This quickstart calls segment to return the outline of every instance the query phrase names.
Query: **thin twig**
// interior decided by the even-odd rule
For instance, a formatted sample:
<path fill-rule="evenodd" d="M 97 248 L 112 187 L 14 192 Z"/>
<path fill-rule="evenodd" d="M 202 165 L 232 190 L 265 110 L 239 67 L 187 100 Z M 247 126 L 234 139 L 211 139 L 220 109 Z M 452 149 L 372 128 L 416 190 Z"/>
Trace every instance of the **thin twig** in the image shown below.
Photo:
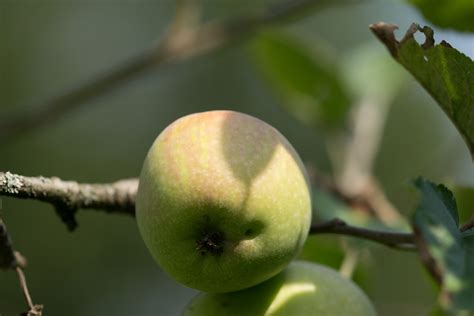
<path fill-rule="evenodd" d="M 29 309 L 25 314 L 28 316 L 40 316 L 42 315 L 43 305 L 37 305 L 33 303 L 31 296 L 29 292 L 27 284 L 25 275 L 21 267 L 16 267 L 15 269 L 16 271 L 25 300 L 27 302 Z"/>
<path fill-rule="evenodd" d="M 414 241 L 414 235 L 409 233 L 401 233 L 382 231 L 375 230 L 352 226 L 337 218 L 326 222 L 313 225 L 310 230 L 310 234 L 335 234 L 351 236 L 369 240 L 394 248 L 402 250 L 415 250 Z"/>
<path fill-rule="evenodd" d="M 95 104 L 86 102 L 103 95 L 120 85 L 136 77 L 146 71 L 162 65 L 186 60 L 215 50 L 254 34 L 259 28 L 275 23 L 284 21 L 299 14 L 307 14 L 309 8 L 321 2 L 316 0 L 286 0 L 278 4 L 271 6 L 261 14 L 243 17 L 225 22 L 219 22 L 213 21 L 205 23 L 193 29 L 186 29 L 189 23 L 171 23 L 168 31 L 164 35 L 158 45 L 154 46 L 135 57 L 119 64 L 106 73 L 99 74 L 84 83 L 35 106 L 28 107 L 35 110 L 17 117 L 13 117 L 0 122 L 0 142 L 13 139 L 15 136 L 56 120 L 68 112 L 82 106 Z M 345 0 L 344 2 L 354 3 L 358 1 Z"/>
<path fill-rule="evenodd" d="M 13 269 L 17 267 L 26 268 L 27 264 L 26 258 L 25 258 L 18 252 L 14 250 L 12 242 L 7 230 L 6 226 L 1 217 L 0 218 L 0 269 Z"/>
<path fill-rule="evenodd" d="M 22 291 L 29 309 L 27 312 L 21 315 L 34 316 L 41 316 L 41 312 L 43 307 L 42 305 L 37 305 L 33 304 L 31 297 L 29 293 L 27 285 L 25 276 L 22 269 L 26 267 L 26 259 L 18 252 L 14 250 L 10 236 L 8 234 L 6 226 L 0 217 L 0 268 L 7 269 L 13 269 L 16 271 Z"/>
<path fill-rule="evenodd" d="M 474 228 L 474 214 L 468 221 L 461 226 L 460 231 L 463 232 L 468 230 Z"/>
<path fill-rule="evenodd" d="M 26 278 L 21 268 L 17 267 L 15 269 L 17 273 L 20 284 L 21 287 L 26 301 L 30 309 L 33 309 L 34 305 L 30 296 L 26 280 Z"/>
<path fill-rule="evenodd" d="M 425 240 L 421 231 L 415 225 L 414 230 L 414 241 L 416 245 L 422 263 L 438 284 L 442 284 L 443 274 L 439 266 L 428 250 L 428 246 Z"/>
<path fill-rule="evenodd" d="M 10 236 L 9 236 L 5 225 L 2 219 L 0 217 L 0 269 L 10 269 L 14 268 L 19 265 L 16 259 L 15 253 Z"/>

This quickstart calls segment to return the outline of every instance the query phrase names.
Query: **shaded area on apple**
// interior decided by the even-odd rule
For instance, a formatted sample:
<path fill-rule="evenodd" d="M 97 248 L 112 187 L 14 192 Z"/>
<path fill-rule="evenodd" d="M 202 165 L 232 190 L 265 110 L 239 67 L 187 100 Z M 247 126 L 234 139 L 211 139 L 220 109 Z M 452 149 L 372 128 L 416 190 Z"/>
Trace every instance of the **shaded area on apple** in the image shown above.
<path fill-rule="evenodd" d="M 308 182 L 303 165 L 297 154 L 288 142 L 277 130 L 260 120 L 244 114 L 230 111 L 214 111 L 190 115 L 180 119 L 169 126 L 161 133 L 150 150 L 142 170 L 137 199 L 137 221 L 143 238 L 154 258 L 164 270 L 180 282 L 190 287 L 210 292 L 228 292 L 250 287 L 270 278 L 285 268 L 300 250 L 306 239 L 311 219 L 311 198 Z"/>
<path fill-rule="evenodd" d="M 268 315 L 279 316 L 337 316 L 342 315 L 349 316 L 375 316 L 376 312 L 366 295 L 351 281 L 344 278 L 336 271 L 321 265 L 302 261 L 294 261 L 282 272 L 276 276 L 254 287 L 236 292 L 219 294 L 203 293 L 196 296 L 188 305 L 183 313 L 183 316 L 238 316 L 242 315 L 261 316 Z"/>
<path fill-rule="evenodd" d="M 279 143 L 272 132 L 268 130 L 267 126 L 258 129 L 246 128 L 245 120 L 240 113 L 228 112 L 223 121 L 220 138 L 221 149 L 226 162 L 236 179 L 240 180 L 245 189 L 244 197 L 239 210 L 244 210 L 250 193 L 253 180 L 263 171 L 271 160 Z M 220 255 L 223 251 L 226 234 L 218 228 L 219 225 L 214 223 L 208 215 L 204 215 L 201 227 L 205 227 L 200 232 L 200 236 L 196 236 L 196 242 L 197 248 L 204 256 L 207 252 L 213 255 Z M 254 220 L 244 226 L 246 227 L 241 237 L 243 239 L 251 239 L 257 236 L 265 228 L 263 222 L 259 220 Z M 240 139 L 259 139 L 261 145 L 257 147 L 251 146 L 244 142 L 239 142 Z"/>
<path fill-rule="evenodd" d="M 223 119 L 220 138 L 220 143 L 224 157 L 234 176 L 242 182 L 249 190 L 253 181 L 268 165 L 275 153 L 276 147 L 280 145 L 281 140 L 275 137 L 275 131 L 269 128 L 269 124 L 256 124 L 250 128 L 248 126 L 248 117 L 236 112 L 229 112 Z M 248 140 L 257 141 L 255 144 L 249 144 Z"/>

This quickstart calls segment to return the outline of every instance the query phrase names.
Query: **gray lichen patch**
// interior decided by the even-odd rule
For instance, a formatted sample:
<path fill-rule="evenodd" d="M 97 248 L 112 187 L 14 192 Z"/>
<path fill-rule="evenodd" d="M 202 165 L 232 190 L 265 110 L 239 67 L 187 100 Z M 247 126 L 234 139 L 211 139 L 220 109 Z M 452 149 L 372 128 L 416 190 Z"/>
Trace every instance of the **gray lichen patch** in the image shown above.
<path fill-rule="evenodd" d="M 9 172 L 6 172 L 3 180 L 2 185 L 7 193 L 14 194 L 19 193 L 19 191 L 23 186 L 24 185 L 22 176 L 17 175 Z"/>

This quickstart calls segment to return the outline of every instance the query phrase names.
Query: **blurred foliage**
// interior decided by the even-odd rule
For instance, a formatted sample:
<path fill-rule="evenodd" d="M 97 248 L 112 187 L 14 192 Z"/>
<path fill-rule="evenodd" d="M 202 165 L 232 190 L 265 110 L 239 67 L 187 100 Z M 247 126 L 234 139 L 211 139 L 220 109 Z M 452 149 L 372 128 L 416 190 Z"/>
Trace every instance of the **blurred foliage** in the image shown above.
<path fill-rule="evenodd" d="M 283 99 L 283 104 L 290 113 L 300 120 L 312 126 L 331 125 L 339 124 L 344 119 L 351 104 L 350 97 L 338 73 L 336 65 L 328 62 L 326 58 L 321 56 L 293 38 L 279 33 L 260 33 L 253 43 L 253 52 L 256 65 L 261 71 L 274 89 Z"/>
<path fill-rule="evenodd" d="M 338 270 L 344 258 L 344 252 L 340 242 L 336 239 L 323 236 L 318 236 L 310 235 L 307 240 L 301 253 L 298 257 L 299 259 L 304 260 L 320 263 L 331 267 Z"/>
<path fill-rule="evenodd" d="M 456 311 L 448 311 L 439 306 L 440 305 L 436 306 L 435 307 L 431 313 L 428 315 L 433 316 L 469 316 L 473 315 L 469 312 L 465 311 L 454 312 Z"/>
<path fill-rule="evenodd" d="M 461 31 L 467 31 L 474 32 L 474 2 L 471 0 L 435 0 L 437 1 L 429 0 L 407 0 L 417 7 L 426 18 L 435 24 L 441 27 L 455 29 Z"/>
<path fill-rule="evenodd" d="M 359 46 L 353 49 L 341 58 L 342 62 L 343 76 L 352 94 L 360 99 L 368 98 L 375 101 L 376 106 L 384 106 L 391 105 L 394 99 L 401 91 L 406 81 L 407 77 L 405 71 L 391 58 L 387 55 L 385 50 L 374 42 L 370 41 Z"/>
<path fill-rule="evenodd" d="M 442 287 L 441 303 L 446 310 L 465 312 L 474 310 L 474 254 L 474 228 L 463 232 L 459 231 L 459 220 L 456 201 L 452 192 L 442 185 L 436 185 L 419 177 L 414 183 L 421 193 L 420 201 L 414 216 L 414 224 L 419 230 L 428 252 L 432 259 L 424 258 L 425 264 L 441 274 Z"/>
<path fill-rule="evenodd" d="M 455 185 L 452 190 L 456 198 L 457 205 L 460 221 L 461 223 L 466 221 L 470 219 L 470 218 L 474 216 L 474 187 L 464 187 L 466 186 Z"/>
<path fill-rule="evenodd" d="M 350 225 L 373 229 L 380 230 L 391 230 L 395 231 L 402 230 L 409 230 L 409 225 L 404 221 L 394 223 L 390 226 L 377 219 L 369 212 L 364 210 L 352 208 L 343 202 L 336 199 L 336 198 L 324 191 L 316 188 L 313 193 L 314 203 L 314 207 L 316 210 L 316 215 L 319 220 L 322 221 L 338 218 Z"/>
<path fill-rule="evenodd" d="M 333 238 L 336 236 L 326 236 L 320 235 L 318 236 L 310 235 L 307 240 L 302 251 L 298 257 L 298 259 L 322 264 L 331 267 L 336 270 L 339 270 L 345 258 L 345 252 L 347 248 L 341 241 L 341 238 Z M 363 289 L 370 292 L 372 290 L 370 269 L 374 268 L 373 263 L 368 260 L 364 256 L 359 256 L 363 258 L 357 264 L 352 276 L 352 279 Z"/>

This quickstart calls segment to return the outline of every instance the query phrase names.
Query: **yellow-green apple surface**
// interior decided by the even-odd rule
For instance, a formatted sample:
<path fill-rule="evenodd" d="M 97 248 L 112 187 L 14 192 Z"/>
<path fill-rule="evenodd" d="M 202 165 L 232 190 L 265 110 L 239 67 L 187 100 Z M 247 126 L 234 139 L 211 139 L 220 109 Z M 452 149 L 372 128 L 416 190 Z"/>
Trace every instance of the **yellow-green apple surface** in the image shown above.
<path fill-rule="evenodd" d="M 336 271 L 321 265 L 307 262 L 295 261 L 284 271 L 271 279 L 256 286 L 240 291 L 229 293 L 202 293 L 195 297 L 185 309 L 183 316 L 288 316 L 375 316 L 376 312 L 366 295 L 351 281 L 343 277 Z"/>
<path fill-rule="evenodd" d="M 136 214 L 139 230 L 150 252 L 162 269 L 184 285 L 207 292 L 230 292 L 250 287 L 268 279 L 282 271 L 301 249 L 307 237 L 311 219 L 311 200 L 308 182 L 303 164 L 292 146 L 277 130 L 261 120 L 242 113 L 227 111 L 212 111 L 189 115 L 179 119 L 166 128 L 157 138 L 148 153 L 141 172 L 136 204 Z"/>

